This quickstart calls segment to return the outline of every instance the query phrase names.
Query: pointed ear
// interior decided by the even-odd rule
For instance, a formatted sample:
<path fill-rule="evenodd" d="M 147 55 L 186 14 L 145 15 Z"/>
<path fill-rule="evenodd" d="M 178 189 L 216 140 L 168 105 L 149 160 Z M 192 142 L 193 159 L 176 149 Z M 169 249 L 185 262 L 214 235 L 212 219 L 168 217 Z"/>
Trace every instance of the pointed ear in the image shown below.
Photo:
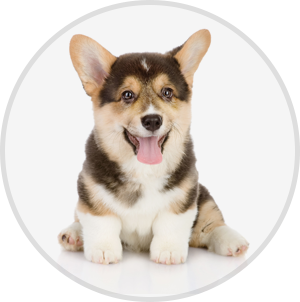
<path fill-rule="evenodd" d="M 106 77 L 109 75 L 112 64 L 115 62 L 116 58 L 108 51 L 94 40 L 86 36 L 82 35 L 74 35 L 70 42 L 70 53 L 73 64 L 82 82 L 84 88 L 87 94 L 91 96 L 95 91 L 99 87 L 102 85 Z"/>
<path fill-rule="evenodd" d="M 183 44 L 181 48 L 174 56 L 177 60 L 179 62 L 181 71 L 187 81 L 188 85 L 192 87 L 193 79 L 194 74 L 198 67 L 202 59 L 206 53 L 210 45 L 211 40 L 211 36 L 209 31 L 205 29 L 195 32 L 184 44 Z"/>

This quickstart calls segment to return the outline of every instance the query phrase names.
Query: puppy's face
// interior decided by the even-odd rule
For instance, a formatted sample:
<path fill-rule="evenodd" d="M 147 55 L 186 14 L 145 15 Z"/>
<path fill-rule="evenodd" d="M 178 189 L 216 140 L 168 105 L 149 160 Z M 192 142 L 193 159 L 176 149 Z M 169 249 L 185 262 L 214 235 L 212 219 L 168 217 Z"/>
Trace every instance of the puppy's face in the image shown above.
<path fill-rule="evenodd" d="M 149 53 L 135 53 L 123 55 L 117 58 L 92 39 L 81 35 L 74 36 L 71 41 L 70 50 L 72 61 L 81 79 L 87 94 L 92 97 L 96 129 L 105 150 L 119 160 L 118 154 L 125 158 L 136 156 L 139 161 L 146 164 L 158 164 L 162 162 L 166 144 L 173 144 L 172 148 L 177 148 L 176 143 L 182 144 L 189 129 L 191 116 L 190 103 L 193 76 L 210 43 L 210 34 L 206 29 L 194 34 L 181 46 L 165 54 Z"/>

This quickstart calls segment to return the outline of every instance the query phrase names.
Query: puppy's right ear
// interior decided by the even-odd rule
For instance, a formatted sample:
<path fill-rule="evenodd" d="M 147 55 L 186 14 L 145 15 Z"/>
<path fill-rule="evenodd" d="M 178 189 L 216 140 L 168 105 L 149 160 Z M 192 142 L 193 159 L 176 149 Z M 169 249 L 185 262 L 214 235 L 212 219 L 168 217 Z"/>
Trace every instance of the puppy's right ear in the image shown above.
<path fill-rule="evenodd" d="M 90 96 L 102 85 L 106 77 L 109 75 L 112 64 L 115 62 L 116 58 L 108 51 L 94 40 L 86 36 L 82 35 L 74 35 L 70 42 L 70 53 L 73 64 L 81 80 L 86 93 Z"/>

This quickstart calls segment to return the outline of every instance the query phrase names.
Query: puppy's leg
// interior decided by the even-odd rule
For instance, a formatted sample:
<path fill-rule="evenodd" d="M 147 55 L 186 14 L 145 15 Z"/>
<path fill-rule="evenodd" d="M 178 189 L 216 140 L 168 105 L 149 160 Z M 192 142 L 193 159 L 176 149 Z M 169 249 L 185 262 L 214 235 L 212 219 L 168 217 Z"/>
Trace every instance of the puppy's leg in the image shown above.
<path fill-rule="evenodd" d="M 80 212 L 77 208 L 77 214 L 83 229 L 84 253 L 87 260 L 97 263 L 106 264 L 113 263 L 117 263 L 122 257 L 122 247 L 120 237 L 119 237 L 121 229 L 121 221 L 117 216 L 112 214 L 100 216 L 94 215 L 88 212 Z"/>
<path fill-rule="evenodd" d="M 198 200 L 198 217 L 194 224 L 193 230 L 190 242 L 190 247 L 206 247 L 208 250 L 224 256 L 238 256 L 243 255 L 247 250 L 250 244 L 239 233 L 225 225 L 223 217 L 218 207 L 206 188 L 200 185 L 200 194 Z"/>
<path fill-rule="evenodd" d="M 73 251 L 83 251 L 82 227 L 80 223 L 81 222 L 75 220 L 70 226 L 61 231 L 59 235 L 58 236 L 58 240 L 62 247 L 63 246 L 66 250 Z"/>
<path fill-rule="evenodd" d="M 153 224 L 152 228 L 154 236 L 150 246 L 150 259 L 158 263 L 169 264 L 177 264 L 185 262 L 188 254 L 188 246 L 189 240 L 191 233 L 191 228 L 196 215 L 197 209 L 195 207 L 180 214 L 176 214 L 172 212 L 168 211 L 162 212 L 158 215 Z"/>

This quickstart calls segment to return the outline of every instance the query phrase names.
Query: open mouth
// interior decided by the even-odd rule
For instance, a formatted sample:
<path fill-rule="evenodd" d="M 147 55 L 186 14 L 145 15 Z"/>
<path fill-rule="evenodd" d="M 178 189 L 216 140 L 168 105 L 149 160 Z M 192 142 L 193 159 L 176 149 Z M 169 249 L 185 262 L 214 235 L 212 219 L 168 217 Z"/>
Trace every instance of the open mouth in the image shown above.
<path fill-rule="evenodd" d="M 161 163 L 163 158 L 162 157 L 162 153 L 163 145 L 169 133 L 168 133 L 163 136 L 138 137 L 134 136 L 125 129 L 125 132 L 128 138 L 130 143 L 134 146 L 135 152 L 137 155 L 137 159 L 141 162 L 143 163 L 152 165 Z"/>

